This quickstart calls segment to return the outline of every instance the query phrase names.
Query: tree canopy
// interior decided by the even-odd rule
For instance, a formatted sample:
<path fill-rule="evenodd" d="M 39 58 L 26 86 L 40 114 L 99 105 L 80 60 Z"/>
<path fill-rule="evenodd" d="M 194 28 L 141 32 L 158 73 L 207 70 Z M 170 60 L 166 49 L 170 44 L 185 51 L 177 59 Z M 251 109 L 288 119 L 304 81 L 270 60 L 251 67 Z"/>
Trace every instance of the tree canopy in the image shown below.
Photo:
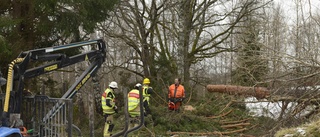
<path fill-rule="evenodd" d="M 0 7 L 0 59 L 0 65 L 2 69 L 6 68 L 8 63 L 16 57 L 22 51 L 38 48 L 52 46 L 56 44 L 64 44 L 68 42 L 78 41 L 88 39 L 88 35 L 94 32 L 98 22 L 105 21 L 109 15 L 108 13 L 119 0 L 45 0 L 47 1 L 39 0 L 32 0 L 28 1 L 22 0 L 2 0 Z"/>

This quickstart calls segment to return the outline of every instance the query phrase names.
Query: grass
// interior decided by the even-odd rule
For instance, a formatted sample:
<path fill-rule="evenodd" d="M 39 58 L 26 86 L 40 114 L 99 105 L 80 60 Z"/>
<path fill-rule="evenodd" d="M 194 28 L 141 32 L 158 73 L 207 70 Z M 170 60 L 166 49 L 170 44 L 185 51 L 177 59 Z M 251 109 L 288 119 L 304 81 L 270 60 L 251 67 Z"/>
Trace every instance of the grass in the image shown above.
<path fill-rule="evenodd" d="M 304 124 L 300 126 L 296 127 L 289 128 L 285 128 L 278 131 L 275 135 L 277 137 L 284 137 L 285 135 L 289 135 L 289 134 L 293 136 L 294 137 L 320 137 L 320 130 L 319 123 L 320 125 L 320 120 L 317 120 L 310 123 Z M 304 132 L 304 134 L 301 133 L 301 130 L 305 131 Z"/>

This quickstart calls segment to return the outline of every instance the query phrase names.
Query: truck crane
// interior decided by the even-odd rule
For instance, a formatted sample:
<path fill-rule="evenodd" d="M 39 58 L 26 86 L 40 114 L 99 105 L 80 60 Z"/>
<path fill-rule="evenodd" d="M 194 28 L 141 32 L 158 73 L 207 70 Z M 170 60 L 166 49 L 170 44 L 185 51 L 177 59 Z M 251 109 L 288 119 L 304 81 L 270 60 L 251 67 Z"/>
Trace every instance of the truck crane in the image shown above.
<path fill-rule="evenodd" d="M 18 57 L 9 64 L 8 74 L 7 79 L 0 77 L 0 83 L 3 84 L 6 82 L 6 90 L 5 95 L 2 99 L 3 106 L 0 131 L 0 136 L 18 137 L 27 135 L 20 127 L 24 127 L 23 122 L 20 118 L 25 116 L 27 110 L 24 106 L 23 102 L 25 98 L 23 94 L 25 80 L 69 66 L 81 62 L 86 61 L 91 62 L 89 66 L 69 88 L 58 101 L 53 102 L 50 110 L 43 110 L 37 111 L 33 108 L 37 106 L 36 103 L 35 97 L 30 97 L 26 99 L 32 100 L 33 104 L 29 105 L 32 111 L 28 118 L 33 123 L 31 128 L 37 129 L 38 133 L 33 133 L 33 136 L 52 136 L 52 132 L 46 132 L 49 130 L 59 130 L 57 129 L 48 129 L 44 123 L 57 120 L 50 120 L 59 110 L 65 108 L 66 104 L 66 100 L 72 100 L 72 98 L 89 79 L 94 76 L 105 60 L 106 56 L 106 49 L 105 42 L 101 39 L 93 40 L 68 44 L 64 45 L 50 47 L 21 52 Z M 86 46 L 90 46 L 92 50 L 85 51 L 75 55 L 69 55 L 65 54 L 65 50 L 80 48 Z M 67 112 L 72 110 L 65 109 L 60 116 L 65 118 Z M 37 122 L 41 124 L 35 124 L 36 118 L 40 113 L 42 118 Z M 49 102 L 40 104 L 44 107 L 48 107 Z M 50 100 L 50 98 L 41 96 L 41 100 Z M 72 120 L 67 123 L 69 130 Z M 70 131 L 66 136 L 72 136 Z M 55 136 L 60 136 L 56 134 Z"/>

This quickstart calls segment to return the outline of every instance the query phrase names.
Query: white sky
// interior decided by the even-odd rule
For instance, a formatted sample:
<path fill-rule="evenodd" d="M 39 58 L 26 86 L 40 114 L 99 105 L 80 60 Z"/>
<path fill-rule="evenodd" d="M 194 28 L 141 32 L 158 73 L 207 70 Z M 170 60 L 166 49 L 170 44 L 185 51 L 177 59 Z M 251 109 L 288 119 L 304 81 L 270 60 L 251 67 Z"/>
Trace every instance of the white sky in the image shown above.
<path fill-rule="evenodd" d="M 286 15 L 288 19 L 293 20 L 295 20 L 296 16 L 296 10 L 297 6 L 296 5 L 297 1 L 301 1 L 300 2 L 303 6 L 298 7 L 301 8 L 299 9 L 303 8 L 303 14 L 304 14 L 306 18 L 308 14 L 309 16 L 309 11 L 311 11 L 313 15 L 318 14 L 317 12 L 320 10 L 320 0 L 275 0 L 273 1 L 277 4 L 280 4 L 282 9 L 284 10 Z M 301 14 L 301 11 L 299 11 L 299 14 Z M 309 3 L 310 1 L 310 5 Z"/>

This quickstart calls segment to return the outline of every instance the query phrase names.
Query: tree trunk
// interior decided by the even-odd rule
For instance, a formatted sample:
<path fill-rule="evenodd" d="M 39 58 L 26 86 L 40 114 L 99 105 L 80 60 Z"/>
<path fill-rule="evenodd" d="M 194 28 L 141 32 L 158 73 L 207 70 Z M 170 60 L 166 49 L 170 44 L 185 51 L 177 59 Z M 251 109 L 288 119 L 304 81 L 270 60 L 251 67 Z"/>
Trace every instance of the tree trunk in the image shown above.
<path fill-rule="evenodd" d="M 150 49 L 149 45 L 147 41 L 148 37 L 145 24 L 144 23 L 143 18 L 143 14 L 140 13 L 139 8 L 137 1 L 133 1 L 135 2 L 134 8 L 135 7 L 134 11 L 133 11 L 135 16 L 138 27 L 139 32 L 141 39 L 140 44 L 141 42 L 142 51 L 141 60 L 143 63 L 143 69 L 144 77 L 150 77 L 150 67 L 151 63 L 150 59 L 152 58 L 150 55 Z"/>
<path fill-rule="evenodd" d="M 194 1 L 192 0 L 181 0 L 180 3 L 180 10 L 181 8 L 179 15 L 180 13 L 180 26 L 182 29 L 180 30 L 179 43 L 178 52 L 180 55 L 178 54 L 178 56 L 182 57 L 179 61 L 178 66 L 179 66 L 183 67 L 181 73 L 179 73 L 183 75 L 183 79 L 185 87 L 187 91 L 190 90 L 190 83 L 189 85 L 190 77 L 190 68 L 192 63 L 192 59 L 189 56 L 190 32 L 191 33 L 192 26 L 193 10 L 193 5 Z"/>
<path fill-rule="evenodd" d="M 150 77 L 149 65 L 150 63 L 149 58 L 150 60 L 148 47 L 146 43 L 143 43 L 142 56 L 143 68 L 144 76 L 146 77 Z M 145 42 L 144 40 L 143 42 Z"/>
<path fill-rule="evenodd" d="M 261 87 L 247 87 L 243 86 L 227 85 L 207 85 L 207 89 L 209 92 L 213 92 L 226 93 L 233 95 L 246 95 L 253 96 L 259 99 L 265 98 L 269 96 L 270 95 L 270 91 L 265 88 Z"/>
<path fill-rule="evenodd" d="M 184 81 L 183 85 L 184 85 L 186 91 L 191 91 L 190 80 L 190 72 L 191 62 L 186 61 L 184 65 L 184 73 L 185 71 L 184 76 Z M 197 94 L 193 94 L 192 92 L 193 97 L 196 97 Z"/>
<path fill-rule="evenodd" d="M 11 41 L 15 47 L 16 50 L 19 51 L 24 50 L 22 51 L 29 50 L 33 47 L 34 43 L 33 26 L 34 11 L 34 7 L 32 1 L 23 1 L 19 0 L 17 1 L 13 1 L 13 11 L 12 15 L 14 19 L 23 20 L 17 25 L 16 30 L 16 35 L 12 35 Z M 14 54 L 18 54 L 21 52 L 18 52 Z"/>
<path fill-rule="evenodd" d="M 89 92 L 88 95 L 88 100 L 89 106 L 88 104 L 89 108 L 89 123 L 90 133 L 90 137 L 94 137 L 94 111 L 95 113 L 94 108 L 94 98 L 91 92 Z M 94 86 L 90 86 L 93 87 L 89 89 L 94 90 Z"/>

